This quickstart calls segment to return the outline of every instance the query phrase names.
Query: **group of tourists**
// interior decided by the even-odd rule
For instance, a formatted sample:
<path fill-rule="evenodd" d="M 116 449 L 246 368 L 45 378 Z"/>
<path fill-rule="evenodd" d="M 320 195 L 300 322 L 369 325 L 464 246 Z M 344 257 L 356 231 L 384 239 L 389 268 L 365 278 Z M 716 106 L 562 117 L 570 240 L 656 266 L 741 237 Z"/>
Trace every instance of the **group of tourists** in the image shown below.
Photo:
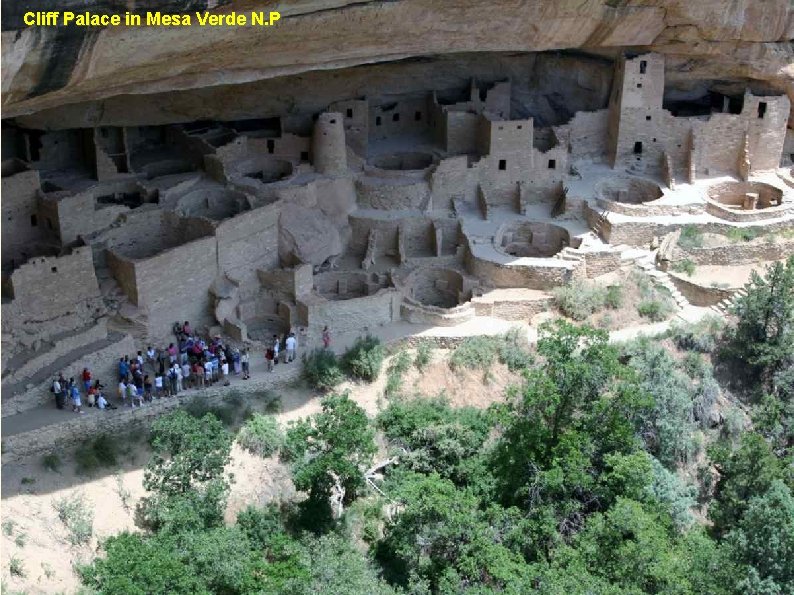
<path fill-rule="evenodd" d="M 120 357 L 118 364 L 118 403 L 135 408 L 160 398 L 174 396 L 185 390 L 205 388 L 219 382 L 226 386 L 230 385 L 230 375 L 240 376 L 244 380 L 250 379 L 251 355 L 246 347 L 239 348 L 229 343 L 224 343 L 219 335 L 206 340 L 193 332 L 189 321 L 174 324 L 173 331 L 177 339 L 165 348 L 155 348 L 148 346 L 145 352 L 139 350 L 135 355 Z M 89 369 L 85 367 L 78 382 L 73 378 L 66 380 L 61 372 L 51 387 L 58 409 L 64 409 L 68 400 L 74 413 L 82 413 L 83 395 L 88 406 L 103 410 L 117 408 L 108 401 L 104 385 L 97 379 L 93 379 Z M 265 350 L 266 369 L 271 373 L 279 362 L 292 363 L 297 357 L 298 342 L 294 332 L 283 335 L 274 335 Z M 328 348 L 330 344 L 330 334 L 326 326 L 322 334 L 324 348 Z"/>

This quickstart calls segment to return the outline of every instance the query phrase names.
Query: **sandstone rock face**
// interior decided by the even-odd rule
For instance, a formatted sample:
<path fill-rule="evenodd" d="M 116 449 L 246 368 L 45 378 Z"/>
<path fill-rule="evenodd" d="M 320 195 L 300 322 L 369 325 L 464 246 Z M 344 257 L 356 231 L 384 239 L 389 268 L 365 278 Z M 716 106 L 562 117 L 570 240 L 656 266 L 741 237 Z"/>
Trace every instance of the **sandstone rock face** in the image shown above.
<path fill-rule="evenodd" d="M 279 221 L 279 252 L 282 264 L 289 266 L 304 264 L 320 265 L 329 258 L 341 254 L 343 250 L 342 241 L 338 230 L 330 219 L 325 216 L 321 211 L 314 209 L 308 209 L 294 204 L 285 207 L 281 213 Z"/>
<path fill-rule="evenodd" d="M 411 58 L 478 52 L 525 52 L 572 49 L 610 57 L 626 49 L 650 50 L 666 54 L 667 81 L 684 89 L 694 80 L 759 81 L 794 98 L 794 11 L 790 0 L 736 0 L 727 3 L 716 0 L 545 0 L 533 2 L 458 0 L 403 0 L 388 2 L 369 0 L 295 0 L 266 6 L 283 14 L 280 23 L 273 27 L 197 27 L 181 28 L 113 27 L 100 30 L 24 27 L 20 19 L 26 5 L 14 0 L 4 6 L 2 102 L 5 118 L 70 105 L 66 127 L 87 119 L 97 123 L 121 123 L 104 119 L 104 102 L 110 98 L 181 92 L 180 103 L 211 88 L 232 96 L 228 88 L 265 81 L 277 87 L 280 78 L 315 71 L 336 71 L 359 65 L 391 62 Z M 231 0 L 214 9 L 218 12 L 262 10 L 264 6 L 247 0 Z M 80 5 L 80 10 L 108 11 L 107 4 L 94 0 Z M 183 0 L 176 10 L 202 10 L 205 2 Z M 156 2 L 146 2 L 146 10 L 157 10 Z M 160 109 L 155 102 L 148 102 L 156 115 Z M 220 99 L 225 95 L 209 93 L 211 99 Z M 235 98 L 225 107 L 235 108 Z M 208 104 L 195 96 L 193 102 Z"/>

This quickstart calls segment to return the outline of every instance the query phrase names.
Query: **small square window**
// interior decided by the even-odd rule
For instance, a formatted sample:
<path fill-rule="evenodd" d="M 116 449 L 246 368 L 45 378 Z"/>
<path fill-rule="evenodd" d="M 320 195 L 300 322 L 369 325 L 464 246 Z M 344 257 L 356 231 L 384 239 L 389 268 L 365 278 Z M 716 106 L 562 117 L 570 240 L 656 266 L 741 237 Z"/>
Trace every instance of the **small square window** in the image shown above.
<path fill-rule="evenodd" d="M 498 165 L 498 169 L 503 171 L 506 170 L 506 160 L 502 159 L 503 160 L 499 160 Z"/>
<path fill-rule="evenodd" d="M 309 159 L 309 154 L 307 151 L 304 151 L 300 152 L 300 160 L 303 161 L 308 161 Z"/>
<path fill-rule="evenodd" d="M 548 162 L 548 169 L 556 169 L 556 160 L 554 159 L 550 159 Z"/>
<path fill-rule="evenodd" d="M 633 152 L 638 155 L 642 154 L 643 149 L 642 142 L 638 141 L 634 143 Z"/>
<path fill-rule="evenodd" d="M 646 121 L 651 121 L 652 117 L 650 115 L 646 115 L 645 117 Z"/>
<path fill-rule="evenodd" d="M 655 138 L 656 137 L 652 138 L 652 142 L 656 142 L 658 140 Z"/>
<path fill-rule="evenodd" d="M 517 129 L 520 130 L 524 127 L 521 125 L 517 125 Z"/>
<path fill-rule="evenodd" d="M 394 113 L 392 116 L 392 121 L 394 122 L 398 122 L 400 119 L 400 114 L 398 113 Z"/>
<path fill-rule="evenodd" d="M 382 123 L 382 118 L 379 116 L 377 116 L 375 120 L 376 126 L 380 126 Z"/>
<path fill-rule="evenodd" d="M 642 88 L 642 83 L 638 83 L 636 86 L 638 89 L 641 88 Z"/>
<path fill-rule="evenodd" d="M 334 119 L 332 119 L 328 122 L 331 124 L 335 124 L 336 122 L 336 120 Z"/>
<path fill-rule="evenodd" d="M 53 273 L 57 273 L 57 267 L 53 266 L 52 268 L 51 266 L 51 272 Z"/>
<path fill-rule="evenodd" d="M 348 118 L 352 118 L 353 116 L 353 112 L 352 108 L 348 108 L 346 111 L 346 117 Z"/>
<path fill-rule="evenodd" d="M 422 115 L 421 111 L 416 111 L 414 115 L 414 120 L 417 121 L 421 121 L 422 117 Z"/>

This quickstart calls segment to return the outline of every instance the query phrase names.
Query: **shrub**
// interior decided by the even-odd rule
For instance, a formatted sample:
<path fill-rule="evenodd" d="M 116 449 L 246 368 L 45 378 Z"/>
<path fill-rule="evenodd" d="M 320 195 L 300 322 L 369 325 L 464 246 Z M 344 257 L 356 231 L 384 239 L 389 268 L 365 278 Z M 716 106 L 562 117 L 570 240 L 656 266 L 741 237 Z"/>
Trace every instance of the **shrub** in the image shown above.
<path fill-rule="evenodd" d="M 284 437 L 277 421 L 272 417 L 267 415 L 255 414 L 252 418 L 247 421 L 238 434 L 237 440 L 241 447 L 254 454 L 264 457 L 269 457 L 279 450 L 283 444 Z"/>
<path fill-rule="evenodd" d="M 700 248 L 703 244 L 703 236 L 700 230 L 695 225 L 687 225 L 682 228 L 680 236 L 677 244 L 683 249 Z"/>
<path fill-rule="evenodd" d="M 345 352 L 341 359 L 341 367 L 350 377 L 370 382 L 376 380 L 379 375 L 385 355 L 385 353 L 379 339 L 370 335 L 357 338 L 353 346 Z"/>
<path fill-rule="evenodd" d="M 67 496 L 55 501 L 53 505 L 61 522 L 65 525 L 69 532 L 69 536 L 70 542 L 74 545 L 78 545 L 88 543 L 92 535 L 93 529 L 93 513 L 90 507 L 86 503 L 82 494 L 75 493 L 71 497 Z"/>
<path fill-rule="evenodd" d="M 637 306 L 637 310 L 640 316 L 647 318 L 655 322 L 666 320 L 672 311 L 672 307 L 669 302 L 658 299 L 643 299 Z"/>
<path fill-rule="evenodd" d="M 395 397 L 401 392 L 403 375 L 411 365 L 411 357 L 404 351 L 400 351 L 397 355 L 393 357 L 387 370 L 387 380 L 385 388 L 385 395 L 388 397 Z"/>
<path fill-rule="evenodd" d="M 760 233 L 756 228 L 731 228 L 725 235 L 733 242 L 741 242 L 739 241 L 747 242 L 751 241 L 758 237 Z"/>
<path fill-rule="evenodd" d="M 344 380 L 344 376 L 340 367 L 338 359 L 334 353 L 328 350 L 316 349 L 315 350 L 303 356 L 303 374 L 305 378 L 312 387 L 319 390 L 326 391 L 330 390 L 339 384 Z"/>
<path fill-rule="evenodd" d="M 14 528 L 16 524 L 14 520 L 10 519 L 2 521 L 2 530 L 3 534 L 7 536 L 11 536 L 13 532 Z"/>
<path fill-rule="evenodd" d="M 604 302 L 607 307 L 611 309 L 618 309 L 622 306 L 623 298 L 622 287 L 618 285 L 607 286 L 604 298 Z"/>
<path fill-rule="evenodd" d="M 16 576 L 22 578 L 26 577 L 26 574 L 23 563 L 20 559 L 14 556 L 9 560 L 9 571 L 12 576 Z"/>
<path fill-rule="evenodd" d="M 20 548 L 24 548 L 26 541 L 26 534 L 24 533 L 19 533 L 16 537 L 14 541 L 15 545 Z"/>
<path fill-rule="evenodd" d="M 490 336 L 476 336 L 466 338 L 453 352 L 449 360 L 449 364 L 452 369 L 460 369 L 464 368 L 475 369 L 486 369 L 491 366 L 496 356 L 498 347 L 498 338 Z"/>
<path fill-rule="evenodd" d="M 684 259 L 684 260 L 677 262 L 673 265 L 673 269 L 675 272 L 684 273 L 690 277 L 694 274 L 695 270 L 695 264 L 692 260 L 688 259 Z"/>
<path fill-rule="evenodd" d="M 429 364 L 432 359 L 432 352 L 433 348 L 431 342 L 427 341 L 422 341 L 418 344 L 414 362 L 414 364 L 417 369 L 421 371 Z"/>
<path fill-rule="evenodd" d="M 91 473 L 100 468 L 113 466 L 117 464 L 118 447 L 115 439 L 103 434 L 82 444 L 75 452 L 75 459 L 77 467 L 77 472 L 86 474 Z"/>
<path fill-rule="evenodd" d="M 671 327 L 670 332 L 671 337 L 679 349 L 708 353 L 714 350 L 724 327 L 724 322 L 719 318 L 715 316 L 707 316 L 693 324 L 688 324 L 685 326 L 681 324 L 676 324 Z"/>
<path fill-rule="evenodd" d="M 61 460 L 59 456 L 55 453 L 48 453 L 43 456 L 41 462 L 43 467 L 48 470 L 55 472 L 59 472 L 61 465 Z"/>
<path fill-rule="evenodd" d="M 521 329 L 515 328 L 509 331 L 503 336 L 498 351 L 499 361 L 507 366 L 509 370 L 514 372 L 520 370 L 528 368 L 533 364 L 534 360 L 529 351 L 529 345 L 526 336 Z"/>
<path fill-rule="evenodd" d="M 603 288 L 596 285 L 592 285 L 579 282 L 574 282 L 568 285 L 556 288 L 553 291 L 555 302 L 558 308 L 567 316 L 575 320 L 583 320 L 595 312 L 603 308 L 605 304 L 607 291 Z"/>
<path fill-rule="evenodd" d="M 690 378 L 700 378 L 705 375 L 709 368 L 708 364 L 700 353 L 696 352 L 687 352 L 682 361 L 682 368 Z"/>

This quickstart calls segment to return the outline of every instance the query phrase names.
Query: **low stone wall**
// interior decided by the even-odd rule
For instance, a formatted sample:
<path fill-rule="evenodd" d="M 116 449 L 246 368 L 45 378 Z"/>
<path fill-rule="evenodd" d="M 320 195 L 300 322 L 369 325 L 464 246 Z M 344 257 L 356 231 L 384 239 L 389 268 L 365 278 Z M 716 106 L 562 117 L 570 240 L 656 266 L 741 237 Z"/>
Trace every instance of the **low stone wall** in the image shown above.
<path fill-rule="evenodd" d="M 783 242 L 773 243 L 760 242 L 744 243 L 738 243 L 717 247 L 692 248 L 685 250 L 678 247 L 674 253 L 677 260 L 688 259 L 698 265 L 742 265 L 782 259 L 794 253 L 794 239 Z"/>
<path fill-rule="evenodd" d="M 604 199 L 597 199 L 596 203 L 600 209 L 611 212 L 638 217 L 667 216 L 673 216 L 685 214 L 698 214 L 703 212 L 703 205 L 672 205 L 648 203 L 635 204 L 627 203 L 620 203 L 615 201 Z"/>
<path fill-rule="evenodd" d="M 751 222 L 760 221 L 782 217 L 788 213 L 791 208 L 791 204 L 784 204 L 779 206 L 769 207 L 764 209 L 744 210 L 738 210 L 730 209 L 712 200 L 707 200 L 705 206 L 706 212 L 718 218 L 729 221 L 740 222 Z"/>
<path fill-rule="evenodd" d="M 484 300 L 473 297 L 472 304 L 478 316 L 487 316 L 505 320 L 518 321 L 529 321 L 533 316 L 551 309 L 553 304 L 553 297 L 548 297 L 535 300 Z"/>
<path fill-rule="evenodd" d="M 300 375 L 302 368 L 298 364 L 283 370 L 279 370 L 278 375 L 264 375 L 253 377 L 246 383 L 236 384 L 232 387 L 218 386 L 200 391 L 183 392 L 180 396 L 161 399 L 137 409 L 124 408 L 102 411 L 87 409 L 85 414 L 73 417 L 70 421 L 49 425 L 38 429 L 3 438 L 2 464 L 16 462 L 26 457 L 58 451 L 85 441 L 88 437 L 100 434 L 122 434 L 147 427 L 157 418 L 199 399 L 208 404 L 219 404 L 233 393 L 247 395 L 268 390 L 276 390 L 284 387 L 295 381 Z"/>
<path fill-rule="evenodd" d="M 691 280 L 684 278 L 673 273 L 668 272 L 669 276 L 676 287 L 687 300 L 690 304 L 700 307 L 709 307 L 717 304 L 726 298 L 732 295 L 736 290 L 735 288 L 720 288 L 701 285 Z"/>
<path fill-rule="evenodd" d="M 608 220 L 602 223 L 601 232 L 603 239 L 613 245 L 624 244 L 635 246 L 645 246 L 651 243 L 654 237 L 660 237 L 676 230 L 686 225 L 685 221 L 674 224 L 668 224 L 646 221 L 629 221 L 613 222 Z M 773 233 L 778 231 L 794 229 L 794 220 L 786 219 L 772 223 L 749 226 L 742 226 L 741 229 L 757 229 L 765 233 Z M 735 225 L 711 222 L 704 224 L 695 224 L 698 230 L 711 233 L 724 234 L 739 227 Z"/>
<path fill-rule="evenodd" d="M 470 274 L 481 279 L 487 280 L 490 285 L 497 288 L 524 287 L 524 288 L 545 290 L 561 285 L 565 285 L 585 267 L 583 263 L 570 261 L 547 259 L 552 261 L 552 265 L 540 264 L 504 264 L 479 258 L 468 253 L 466 260 L 467 269 Z"/>
<path fill-rule="evenodd" d="M 603 251 L 599 252 L 581 252 L 585 262 L 586 278 L 592 278 L 597 277 L 614 271 L 620 268 L 622 263 L 620 253 L 613 251 Z"/>

